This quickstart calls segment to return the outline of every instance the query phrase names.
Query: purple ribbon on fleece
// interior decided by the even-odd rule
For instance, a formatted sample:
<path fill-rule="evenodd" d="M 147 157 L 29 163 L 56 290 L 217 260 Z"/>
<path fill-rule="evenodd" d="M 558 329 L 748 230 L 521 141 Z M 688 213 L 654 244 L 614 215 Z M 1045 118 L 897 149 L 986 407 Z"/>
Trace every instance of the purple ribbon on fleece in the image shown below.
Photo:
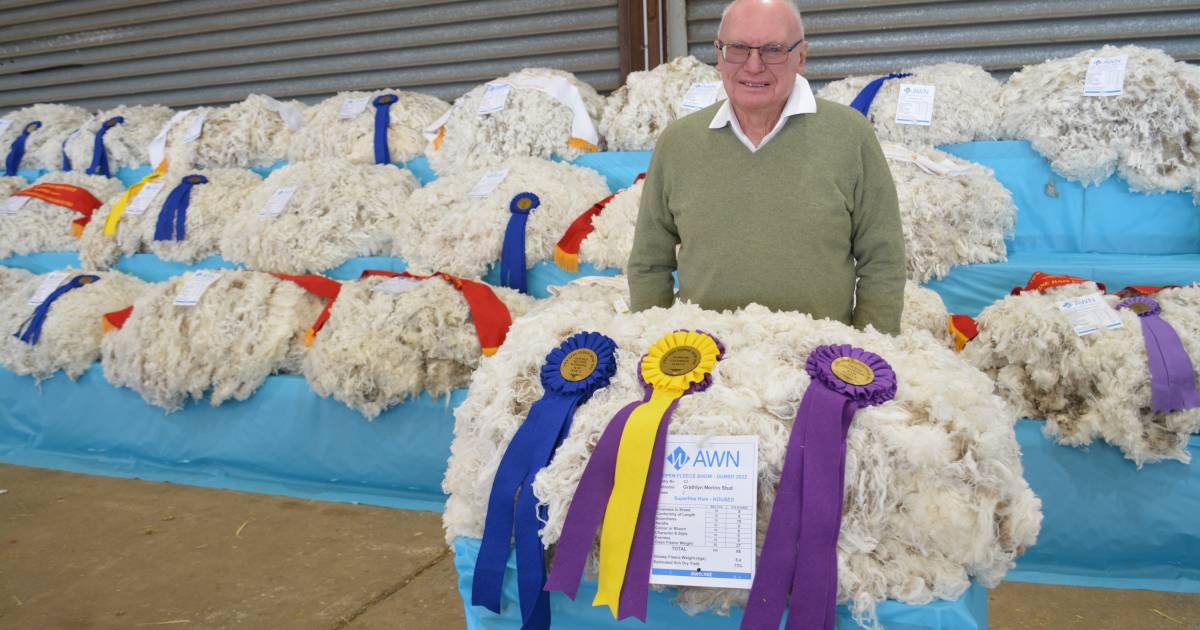
<path fill-rule="evenodd" d="M 1193 364 L 1177 333 L 1170 324 L 1161 318 L 1161 306 L 1155 299 L 1143 295 L 1122 300 L 1117 309 L 1128 308 L 1139 315 L 1151 377 L 1152 401 L 1152 412 L 1164 413 L 1200 407 L 1200 393 L 1197 388 Z"/>

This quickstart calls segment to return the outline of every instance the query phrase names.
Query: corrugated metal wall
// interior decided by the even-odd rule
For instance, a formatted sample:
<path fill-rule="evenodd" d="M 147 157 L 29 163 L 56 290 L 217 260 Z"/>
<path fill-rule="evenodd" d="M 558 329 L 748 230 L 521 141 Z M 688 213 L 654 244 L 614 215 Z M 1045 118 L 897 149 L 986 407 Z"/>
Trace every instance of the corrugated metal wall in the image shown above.
<path fill-rule="evenodd" d="M 1129 43 L 1161 49 L 1179 60 L 1200 61 L 1200 0 L 980 0 L 976 1 L 832 0 L 801 0 L 806 32 L 810 43 L 806 77 L 818 84 L 852 75 L 880 74 L 911 66 L 952 61 L 977 64 L 1004 76 L 1023 66 L 1109 43 Z M 686 27 L 688 50 L 702 60 L 715 63 L 715 51 L 712 45 L 726 0 L 689 0 L 686 4 Z"/>
<path fill-rule="evenodd" d="M 97 108 L 120 104 L 158 103 L 171 106 L 234 102 L 253 92 L 311 101 L 341 90 L 391 88 L 415 89 L 445 98 L 455 97 L 478 83 L 524 67 L 547 66 L 569 70 L 603 91 L 620 85 L 616 0 L 327 0 L 305 1 L 269 0 L 9 0 L 0 2 L 0 111 L 38 102 L 62 102 Z"/>

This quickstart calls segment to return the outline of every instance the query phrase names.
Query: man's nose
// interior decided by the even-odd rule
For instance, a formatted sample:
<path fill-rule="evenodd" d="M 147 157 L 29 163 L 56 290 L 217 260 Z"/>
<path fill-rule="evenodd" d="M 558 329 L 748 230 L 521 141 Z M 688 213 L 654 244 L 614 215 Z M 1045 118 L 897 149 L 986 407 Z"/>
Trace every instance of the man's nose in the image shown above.
<path fill-rule="evenodd" d="M 760 49 L 752 48 L 744 65 L 749 72 L 757 73 L 764 70 L 766 64 L 762 61 Z"/>

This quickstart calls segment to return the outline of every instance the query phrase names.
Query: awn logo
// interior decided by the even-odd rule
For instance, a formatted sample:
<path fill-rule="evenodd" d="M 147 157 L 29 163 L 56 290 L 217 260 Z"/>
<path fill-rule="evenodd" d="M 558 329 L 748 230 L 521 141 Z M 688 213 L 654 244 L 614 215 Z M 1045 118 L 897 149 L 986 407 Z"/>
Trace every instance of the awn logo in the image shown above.
<path fill-rule="evenodd" d="M 690 460 L 686 453 L 682 448 L 677 446 L 671 453 L 667 455 L 666 459 L 678 472 Z"/>

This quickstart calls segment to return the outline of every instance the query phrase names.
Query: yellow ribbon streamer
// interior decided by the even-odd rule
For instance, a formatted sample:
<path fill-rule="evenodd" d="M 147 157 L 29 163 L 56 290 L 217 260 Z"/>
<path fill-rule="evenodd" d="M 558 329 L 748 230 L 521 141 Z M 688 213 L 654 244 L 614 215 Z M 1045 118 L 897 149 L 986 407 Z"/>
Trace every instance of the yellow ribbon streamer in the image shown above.
<path fill-rule="evenodd" d="M 664 336 L 653 345 L 641 363 L 642 379 L 653 388 L 651 398 L 632 411 L 622 432 L 617 455 L 613 489 L 606 507 L 601 533 L 599 584 L 592 606 L 607 605 L 615 619 L 618 614 L 620 597 L 647 479 L 655 441 L 665 416 L 673 402 L 687 393 L 691 386 L 704 380 L 716 364 L 720 351 L 714 340 L 707 334 L 689 331 L 677 331 Z M 688 347 L 673 351 L 681 346 Z"/>
<path fill-rule="evenodd" d="M 123 216 L 129 203 L 133 200 L 146 184 L 150 183 L 162 177 L 166 170 L 166 162 L 164 159 L 156 169 L 128 188 L 125 192 L 113 205 L 106 219 L 102 235 L 109 236 L 115 236 L 118 224 Z"/>

